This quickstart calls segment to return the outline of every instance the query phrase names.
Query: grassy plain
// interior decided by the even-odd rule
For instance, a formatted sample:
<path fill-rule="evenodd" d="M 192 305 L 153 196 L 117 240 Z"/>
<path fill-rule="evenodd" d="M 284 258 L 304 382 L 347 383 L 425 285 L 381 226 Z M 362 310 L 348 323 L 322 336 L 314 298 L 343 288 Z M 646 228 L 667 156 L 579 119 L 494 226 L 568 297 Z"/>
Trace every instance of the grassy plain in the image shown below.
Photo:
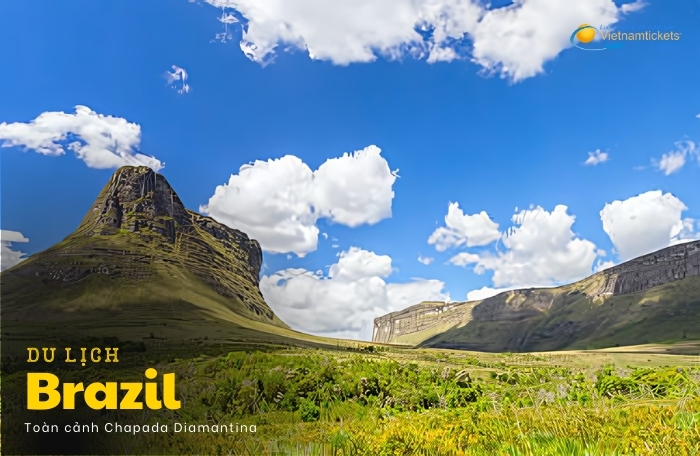
<path fill-rule="evenodd" d="M 204 355 L 169 359 L 156 350 L 128 355 L 136 361 L 119 375 L 131 378 L 140 373 L 147 362 L 161 372 L 176 372 L 178 397 L 183 401 L 183 409 L 144 416 L 144 422 L 203 424 L 243 424 L 256 427 L 256 432 L 230 433 L 172 432 L 149 436 L 148 443 L 154 454 L 351 455 L 690 455 L 700 454 L 700 356 L 700 342 L 689 341 L 682 344 L 616 348 L 611 350 L 528 353 L 491 353 L 375 346 L 361 348 L 348 343 L 342 347 L 318 349 L 283 347 L 201 345 Z M 119 434 L 120 453 L 144 443 L 142 435 Z M 75 374 L 87 382 L 86 374 L 100 380 L 105 373 L 95 368 Z M 24 380 L 18 373 L 3 376 L 3 385 Z"/>

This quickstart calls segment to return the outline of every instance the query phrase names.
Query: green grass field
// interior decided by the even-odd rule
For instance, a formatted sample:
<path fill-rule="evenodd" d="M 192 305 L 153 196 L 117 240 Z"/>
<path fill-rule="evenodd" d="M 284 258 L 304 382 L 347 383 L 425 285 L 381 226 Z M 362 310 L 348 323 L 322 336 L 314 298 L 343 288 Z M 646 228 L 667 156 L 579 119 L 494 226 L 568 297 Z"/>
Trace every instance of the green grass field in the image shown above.
<path fill-rule="evenodd" d="M 164 411 L 144 418 L 144 422 L 176 422 L 197 424 L 234 423 L 256 426 L 256 433 L 171 433 L 150 436 L 146 443 L 141 436 L 121 434 L 113 444 L 161 454 L 400 455 L 700 455 L 700 357 L 688 354 L 700 349 L 698 341 L 674 346 L 622 347 L 615 351 L 586 351 L 503 354 L 378 346 L 335 349 L 268 348 L 263 351 L 244 346 L 234 351 L 226 347 L 186 359 L 149 359 L 154 353 L 133 354 L 138 364 L 118 372 L 123 379 L 138 376 L 146 360 L 161 372 L 175 372 L 178 379 L 177 394 L 185 406 L 176 412 Z M 99 369 L 64 374 L 85 380 L 104 378 L 105 372 Z M 21 373 L 3 376 L 3 386 L 24 381 Z M 3 404 L 3 419 L 7 418 L 5 409 L 13 410 L 12 405 Z"/>

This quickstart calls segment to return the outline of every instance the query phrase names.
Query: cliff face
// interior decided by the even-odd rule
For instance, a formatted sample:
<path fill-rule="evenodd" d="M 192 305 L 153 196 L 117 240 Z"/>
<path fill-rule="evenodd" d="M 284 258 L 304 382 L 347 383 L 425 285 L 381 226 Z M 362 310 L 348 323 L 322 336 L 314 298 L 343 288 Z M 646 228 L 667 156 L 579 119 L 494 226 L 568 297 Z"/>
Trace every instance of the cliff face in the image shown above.
<path fill-rule="evenodd" d="M 258 287 L 262 255 L 260 245 L 244 233 L 221 224 L 212 219 L 186 209 L 178 196 L 163 176 L 146 167 L 123 167 L 116 171 L 101 192 L 77 229 L 62 242 L 46 251 L 36 255 L 7 272 L 18 277 L 37 279 L 45 286 L 57 291 L 102 278 L 110 278 L 109 282 L 101 282 L 103 287 L 131 287 L 135 290 L 148 288 L 149 284 L 173 281 L 172 290 L 177 282 L 192 276 L 221 297 L 221 302 L 230 309 L 248 318 L 285 327 L 264 301 Z"/>
<path fill-rule="evenodd" d="M 602 288 L 597 291 L 598 294 L 612 293 L 614 295 L 637 292 L 687 277 L 700 276 L 700 241 L 696 241 L 670 247 L 632 260 L 598 273 L 605 277 L 605 283 Z"/>
<path fill-rule="evenodd" d="M 407 343 L 411 340 L 409 335 L 441 327 L 451 327 L 464 321 L 467 310 L 471 308 L 470 303 L 458 302 L 451 303 L 437 302 L 423 302 L 400 311 L 394 312 L 374 319 L 373 342 L 384 343 L 397 342 L 399 337 L 403 337 Z"/>
<path fill-rule="evenodd" d="M 373 342 L 422 343 L 490 350 L 523 350 L 558 340 L 563 344 L 575 342 L 577 333 L 584 334 L 583 328 L 589 327 L 586 321 L 563 317 L 577 307 L 597 309 L 599 314 L 586 317 L 596 320 L 605 316 L 606 321 L 602 327 L 619 327 L 635 319 L 645 320 L 660 309 L 656 307 L 637 306 L 628 309 L 627 315 L 619 314 L 611 315 L 610 307 L 603 307 L 600 303 L 628 302 L 623 297 L 639 297 L 657 287 L 687 278 L 700 280 L 700 240 L 674 246 L 635 259 L 598 273 L 577 283 L 558 288 L 509 291 L 481 301 L 461 303 L 424 303 L 374 319 Z M 690 310 L 691 322 L 700 306 L 694 289 L 687 295 L 692 305 L 698 304 Z M 507 333 L 494 338 L 493 331 Z M 460 342 L 452 344 L 448 333 Z"/>
<path fill-rule="evenodd" d="M 73 236 L 83 236 L 133 234 L 156 246 L 163 259 L 171 256 L 184 262 L 192 272 L 223 296 L 242 300 L 252 313 L 272 321 L 273 315 L 259 291 L 259 275 L 262 262 L 262 252 L 258 242 L 249 238 L 245 233 L 235 230 L 185 208 L 180 199 L 164 177 L 145 167 L 123 167 L 116 172 L 98 197 Z M 121 268 L 116 274 L 129 274 L 137 269 Z"/>

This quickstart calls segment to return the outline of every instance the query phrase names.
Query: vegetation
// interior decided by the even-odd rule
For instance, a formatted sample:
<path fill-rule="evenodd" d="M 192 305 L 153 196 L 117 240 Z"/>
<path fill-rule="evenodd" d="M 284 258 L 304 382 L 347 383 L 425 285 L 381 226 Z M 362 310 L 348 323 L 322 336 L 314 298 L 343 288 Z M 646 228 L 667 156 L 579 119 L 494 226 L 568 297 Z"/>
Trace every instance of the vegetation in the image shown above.
<path fill-rule="evenodd" d="M 700 364 L 695 356 L 603 354 L 599 352 L 546 354 L 483 354 L 375 347 L 372 354 L 337 350 L 288 349 L 269 352 L 233 352 L 219 356 L 174 361 L 156 366 L 159 372 L 175 372 L 183 408 L 176 413 L 165 411 L 148 419 L 152 422 L 238 423 L 256 427 L 256 433 L 171 433 L 149 436 L 146 449 L 176 454 L 444 455 L 617 455 L 658 454 L 691 455 L 700 453 Z M 121 435 L 124 442 L 143 436 Z"/>
<path fill-rule="evenodd" d="M 534 362 L 513 364 L 514 356 L 504 355 L 501 360 L 481 361 L 477 358 L 455 358 L 445 354 L 428 362 L 409 358 L 400 361 L 388 356 L 340 356 L 325 352 L 318 355 L 257 353 L 232 353 L 200 366 L 215 387 L 197 389 L 196 401 L 217 420 L 244 420 L 258 424 L 258 435 L 246 443 L 249 448 L 288 437 L 308 445 L 324 443 L 327 450 L 339 454 L 396 455 L 419 454 L 659 454 L 692 454 L 700 450 L 700 367 L 660 367 L 617 368 L 613 365 L 579 369 Z"/>

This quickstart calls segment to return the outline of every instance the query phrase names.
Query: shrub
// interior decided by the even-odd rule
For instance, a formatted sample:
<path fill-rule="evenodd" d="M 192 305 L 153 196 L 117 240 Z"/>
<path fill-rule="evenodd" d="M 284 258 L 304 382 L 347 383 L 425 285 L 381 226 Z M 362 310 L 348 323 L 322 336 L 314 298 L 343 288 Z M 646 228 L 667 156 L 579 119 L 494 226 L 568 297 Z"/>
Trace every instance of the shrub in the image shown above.
<path fill-rule="evenodd" d="M 310 422 L 317 421 L 320 417 L 320 410 L 318 406 L 311 401 L 307 399 L 302 399 L 300 402 L 299 410 L 301 418 L 303 422 Z"/>

